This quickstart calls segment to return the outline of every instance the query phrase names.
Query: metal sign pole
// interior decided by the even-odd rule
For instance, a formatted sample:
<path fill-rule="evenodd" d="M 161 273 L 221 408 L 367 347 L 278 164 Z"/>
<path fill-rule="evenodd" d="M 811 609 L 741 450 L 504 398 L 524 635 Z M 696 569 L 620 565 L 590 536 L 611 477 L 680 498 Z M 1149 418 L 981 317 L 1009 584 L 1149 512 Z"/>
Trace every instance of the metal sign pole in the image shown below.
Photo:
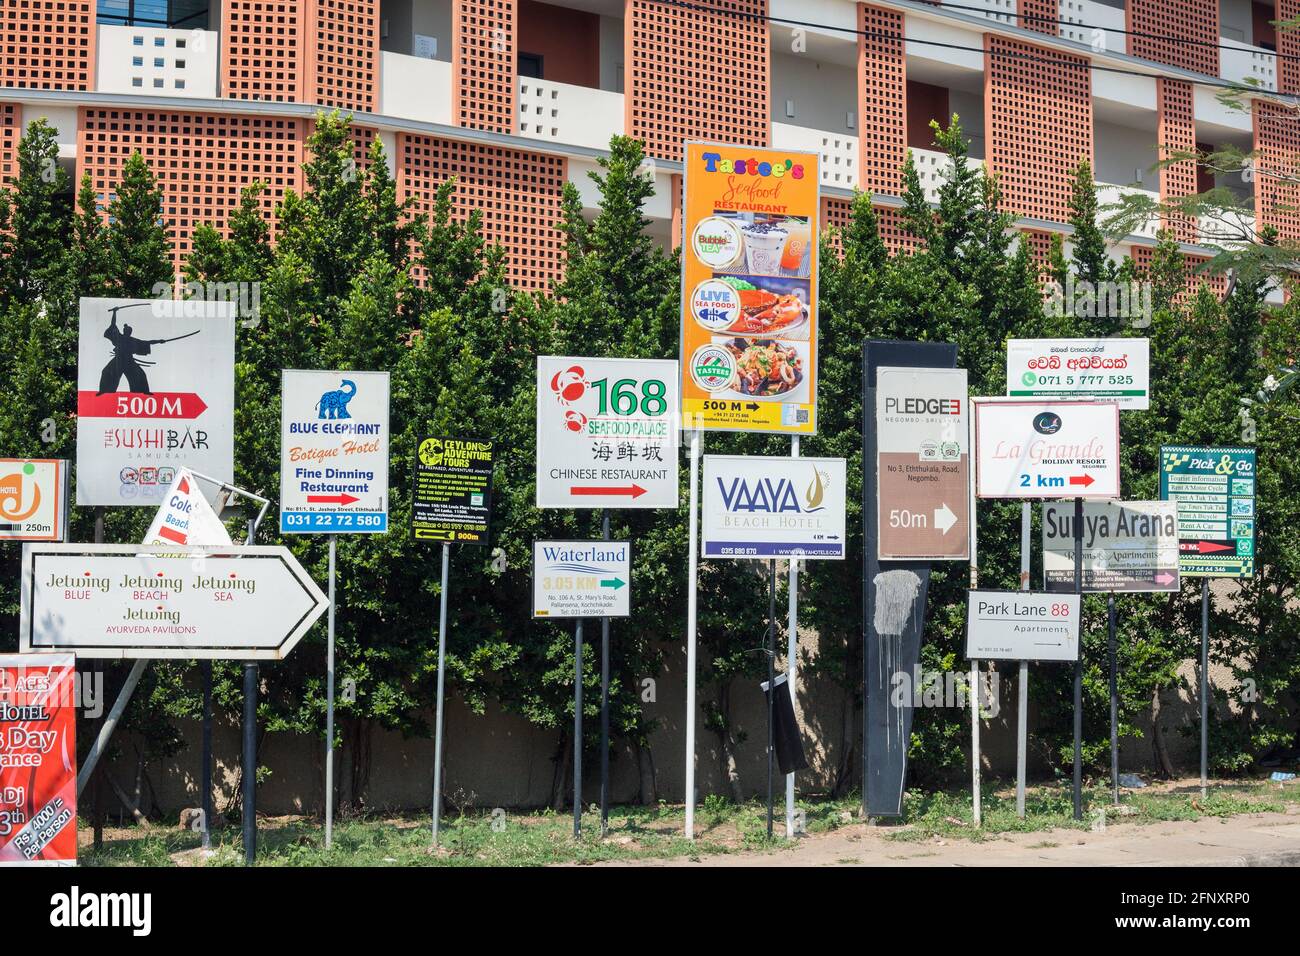
<path fill-rule="evenodd" d="M 1027 722 L 1029 661 L 1021 660 L 1018 664 L 1017 751 L 1016 811 L 1018 818 L 1025 819 L 1025 810 L 1027 748 Z M 1030 590 L 1031 564 L 1031 537 L 1032 515 L 1030 502 L 1023 500 L 1021 515 L 1021 559 L 1020 582 L 1022 592 Z"/>
<path fill-rule="evenodd" d="M 1208 655 L 1210 599 L 1209 578 L 1202 578 L 1202 622 L 1200 679 L 1201 729 L 1200 742 L 1201 794 L 1204 799 L 1208 794 Z"/>
<path fill-rule="evenodd" d="M 583 618 L 577 618 L 575 630 L 575 668 L 573 766 L 573 833 L 575 840 L 581 837 L 581 826 L 582 806 L 581 799 L 583 739 L 582 732 L 583 678 Z"/>
<path fill-rule="evenodd" d="M 1074 746 L 1073 753 L 1073 815 L 1076 820 L 1083 819 L 1082 796 L 1082 683 L 1083 671 L 1082 634 L 1081 629 L 1078 638 L 1077 657 L 1074 670 L 1073 697 L 1074 714 L 1073 723 Z M 1075 501 L 1073 533 L 1075 545 L 1075 592 L 1081 596 L 1083 592 L 1083 499 L 1076 496 Z"/>
<path fill-rule="evenodd" d="M 787 679 L 792 705 L 796 698 L 797 647 L 798 639 L 797 625 L 798 613 L 798 558 L 791 557 L 789 563 L 788 578 Z M 792 839 L 795 835 L 795 774 L 791 773 L 786 776 L 786 839 Z M 791 435 L 791 458 L 798 458 L 800 454 L 800 435 Z"/>
<path fill-rule="evenodd" d="M 243 803 L 243 837 L 246 865 L 253 865 L 255 860 L 257 835 L 256 824 L 256 718 L 258 687 L 258 666 L 255 661 L 244 662 L 243 759 L 242 763 Z"/>
<path fill-rule="evenodd" d="M 776 627 L 776 562 L 773 558 L 769 563 L 769 620 L 767 650 L 768 675 L 767 698 L 767 835 L 769 842 L 773 837 L 774 799 L 774 717 L 775 683 Z"/>
<path fill-rule="evenodd" d="M 982 825 L 981 801 L 980 754 L 978 688 L 978 661 L 972 658 L 970 667 L 971 723 L 971 754 L 973 821 L 975 828 Z M 972 475 L 968 491 L 970 548 L 969 585 L 972 590 L 978 587 L 977 504 L 975 482 Z M 973 454 L 976 447 L 974 430 L 975 417 L 974 410 L 968 418 L 968 446 Z"/>
<path fill-rule="evenodd" d="M 604 615 L 601 626 L 601 720 L 600 801 L 600 824 L 602 838 L 608 832 L 609 757 L 610 737 L 609 685 L 610 663 L 610 618 Z M 610 541 L 610 519 L 608 511 L 602 513 L 602 532 L 603 540 Z"/>
<path fill-rule="evenodd" d="M 328 568 L 328 603 L 327 672 L 327 728 L 325 780 L 325 848 L 330 849 L 332 842 L 334 793 L 333 786 L 335 659 L 335 617 L 336 599 L 335 595 L 336 537 L 333 533 L 329 537 Z"/>
<path fill-rule="evenodd" d="M 685 835 L 688 840 L 694 840 L 695 780 L 696 655 L 697 631 L 697 599 L 699 535 L 698 501 L 699 463 L 701 447 L 701 434 L 698 429 L 691 431 L 689 452 L 690 484 L 688 508 L 688 557 L 686 699 L 685 741 L 686 753 L 685 776 Z"/>
<path fill-rule="evenodd" d="M 438 846 L 442 797 L 445 668 L 450 543 L 442 542 L 442 553 L 439 625 L 438 663 L 436 700 L 432 822 L 432 844 Z"/>
<path fill-rule="evenodd" d="M 201 815 L 201 845 L 204 850 L 210 849 L 210 822 L 212 803 L 212 662 L 204 659 L 201 663 L 203 682 L 201 793 L 200 811 Z"/>
<path fill-rule="evenodd" d="M 1111 768 L 1113 803 L 1119 805 L 1118 720 L 1118 701 L 1117 618 L 1116 599 L 1113 591 L 1108 596 L 1108 647 L 1110 658 L 1110 730 Z"/>

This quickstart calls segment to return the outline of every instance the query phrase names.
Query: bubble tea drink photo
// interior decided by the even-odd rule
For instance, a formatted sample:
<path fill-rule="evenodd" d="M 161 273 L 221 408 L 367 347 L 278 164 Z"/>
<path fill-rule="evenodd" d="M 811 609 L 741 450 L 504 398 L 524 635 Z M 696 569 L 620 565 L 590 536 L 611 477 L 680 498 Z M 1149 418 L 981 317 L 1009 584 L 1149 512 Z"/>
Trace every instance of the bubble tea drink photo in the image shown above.
<path fill-rule="evenodd" d="M 757 220 L 742 227 L 744 239 L 747 269 L 750 275 L 779 275 L 781 266 L 781 261 L 789 234 L 786 228 L 778 221 Z"/>

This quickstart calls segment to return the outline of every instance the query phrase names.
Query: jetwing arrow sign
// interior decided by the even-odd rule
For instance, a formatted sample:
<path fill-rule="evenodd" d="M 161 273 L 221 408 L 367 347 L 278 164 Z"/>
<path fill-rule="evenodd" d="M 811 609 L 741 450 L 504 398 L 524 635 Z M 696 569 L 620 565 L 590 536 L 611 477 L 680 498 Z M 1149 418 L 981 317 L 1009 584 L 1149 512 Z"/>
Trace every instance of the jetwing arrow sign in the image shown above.
<path fill-rule="evenodd" d="M 1083 400 L 1031 401 L 974 398 L 977 497 L 985 498 L 1114 498 L 1120 495 L 1119 464 L 1119 411 L 1116 402 Z"/>
<path fill-rule="evenodd" d="M 327 599 L 286 547 L 268 546 L 169 549 L 164 545 L 27 544 L 23 549 L 20 636 L 21 652 L 74 651 L 78 656 L 98 658 L 283 659 L 326 609 Z"/>
<path fill-rule="evenodd" d="M 967 413 L 967 374 L 965 369 L 877 368 L 876 407 L 879 538 L 879 560 L 965 560 L 969 558 L 969 459 Z"/>

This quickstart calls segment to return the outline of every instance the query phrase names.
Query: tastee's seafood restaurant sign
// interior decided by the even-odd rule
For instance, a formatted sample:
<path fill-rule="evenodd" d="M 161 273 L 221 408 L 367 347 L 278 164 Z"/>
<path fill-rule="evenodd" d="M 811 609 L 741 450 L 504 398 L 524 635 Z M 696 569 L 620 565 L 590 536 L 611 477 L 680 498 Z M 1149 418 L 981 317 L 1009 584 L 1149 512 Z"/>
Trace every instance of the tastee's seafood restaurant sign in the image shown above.
<path fill-rule="evenodd" d="M 686 145 L 684 182 L 681 366 L 683 427 L 692 429 L 812 434 L 816 429 L 819 172 L 818 155 L 729 145 L 692 143 Z"/>

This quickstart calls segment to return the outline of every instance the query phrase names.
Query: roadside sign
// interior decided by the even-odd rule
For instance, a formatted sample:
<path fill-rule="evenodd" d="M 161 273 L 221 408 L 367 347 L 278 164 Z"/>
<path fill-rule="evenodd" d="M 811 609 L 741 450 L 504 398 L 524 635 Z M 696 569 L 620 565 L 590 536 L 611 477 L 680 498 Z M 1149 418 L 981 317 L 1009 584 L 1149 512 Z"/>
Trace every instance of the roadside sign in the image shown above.
<path fill-rule="evenodd" d="M 537 508 L 676 508 L 678 504 L 678 423 L 680 419 L 677 361 L 543 356 L 537 359 L 536 496 Z"/>
<path fill-rule="evenodd" d="M 1087 592 L 1160 592 L 1177 591 L 1179 587 L 1179 558 L 1176 509 L 1172 501 L 1105 501 L 1083 503 L 1083 590 Z M 1075 587 L 1074 503 L 1046 501 L 1042 507 L 1042 523 L 1045 591 L 1057 593 L 1073 592 Z"/>
<path fill-rule="evenodd" d="M 979 498 L 1117 498 L 1120 493 L 1119 460 L 1119 410 L 1116 402 L 1079 400 L 1031 401 L 976 398 L 974 404 L 976 456 L 976 490 Z"/>
<path fill-rule="evenodd" d="M 1160 497 L 1176 503 L 1178 516 L 1179 560 L 1182 577 L 1252 578 L 1254 571 L 1256 505 L 1256 451 L 1248 448 L 1187 446 L 1161 446 Z"/>
<path fill-rule="evenodd" d="M 1007 344 L 1007 396 L 1053 398 L 1083 397 L 1113 399 L 1124 410 L 1145 410 L 1149 408 L 1150 371 L 1149 339 L 1114 337 L 1093 339 L 1010 339 Z"/>
<path fill-rule="evenodd" d="M 386 533 L 388 520 L 389 372 L 282 370 L 280 533 Z"/>
<path fill-rule="evenodd" d="M 490 531 L 493 442 L 468 439 L 430 436 L 420 439 L 416 455 L 412 493 L 412 534 L 415 539 L 481 545 L 488 544 Z"/>
<path fill-rule="evenodd" d="M 180 469 L 143 540 L 143 544 L 182 545 L 231 545 L 228 531 L 202 493 L 197 479 L 186 469 Z"/>
<path fill-rule="evenodd" d="M 27 544 L 23 548 L 20 635 L 21 652 L 74 651 L 79 657 L 104 658 L 254 659 L 277 660 L 284 658 L 327 607 L 328 600 L 290 552 L 283 546 L 202 547 L 166 548 L 155 545 Z"/>
<path fill-rule="evenodd" d="M 233 442 L 235 302 L 195 300 L 81 298 L 78 351 L 76 503 L 81 506 L 129 506 L 159 503 L 180 467 L 187 467 L 226 482 L 233 482 Z"/>
<path fill-rule="evenodd" d="M 1079 594 L 1047 594 L 1039 592 L 970 590 L 968 594 L 966 656 L 970 660 L 1076 661 L 1078 657 L 1081 599 Z"/>
<path fill-rule="evenodd" d="M 705 455 L 704 459 L 702 525 L 703 557 L 766 559 L 778 558 L 839 559 L 845 558 L 846 502 L 846 461 L 841 458 L 808 458 Z"/>
<path fill-rule="evenodd" d="M 682 427 L 689 429 L 810 434 L 816 432 L 818 306 L 819 154 L 721 144 L 687 143 L 684 155 L 681 334 Z"/>
<path fill-rule="evenodd" d="M 625 617 L 630 615 L 631 557 L 629 542 L 599 541 L 535 541 L 533 549 L 533 618 Z"/>
<path fill-rule="evenodd" d="M 967 371 L 962 369 L 883 367 L 877 369 L 876 400 L 879 560 L 969 560 L 969 460 Z"/>
<path fill-rule="evenodd" d="M 68 510 L 68 473 L 66 460 L 26 459 L 0 459 L 0 540 L 39 541 L 51 542 L 64 540 L 67 536 Z"/>
<path fill-rule="evenodd" d="M 0 655 L 0 865 L 76 865 L 77 840 L 76 691 L 75 658 L 72 654 Z"/>

